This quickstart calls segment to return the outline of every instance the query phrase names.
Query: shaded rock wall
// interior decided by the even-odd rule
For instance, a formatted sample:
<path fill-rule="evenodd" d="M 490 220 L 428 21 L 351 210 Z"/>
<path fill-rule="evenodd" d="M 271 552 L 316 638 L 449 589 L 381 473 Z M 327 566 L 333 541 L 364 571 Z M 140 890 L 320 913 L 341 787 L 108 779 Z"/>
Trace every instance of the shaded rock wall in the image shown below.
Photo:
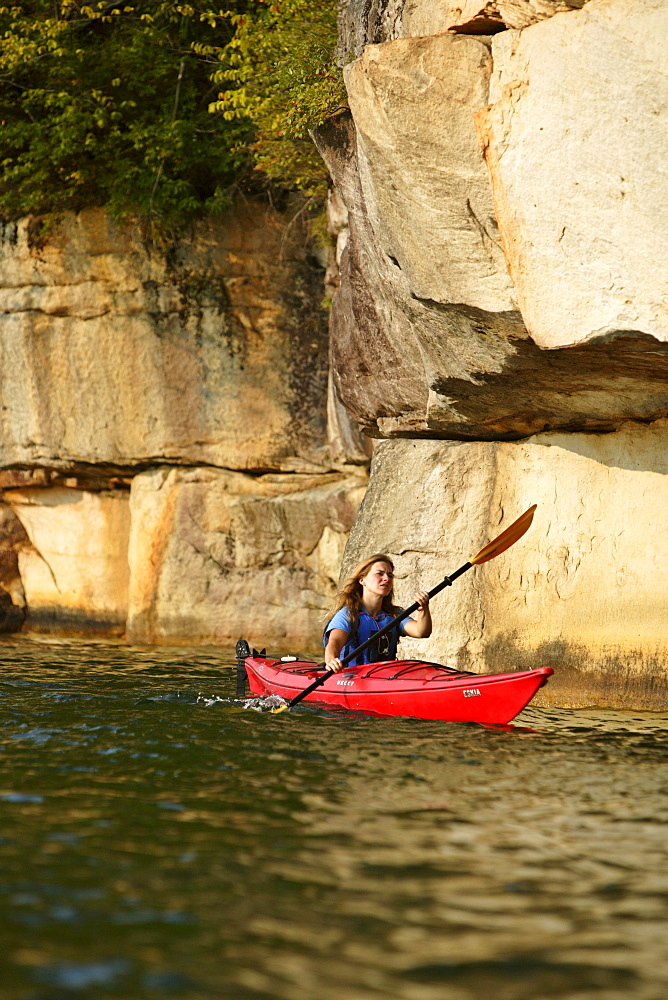
<path fill-rule="evenodd" d="M 19 631 L 25 619 L 26 599 L 19 566 L 19 556 L 25 549 L 30 547 L 30 541 L 23 525 L 11 507 L 0 504 L 0 633 Z"/>
<path fill-rule="evenodd" d="M 365 485 L 369 448 L 330 388 L 326 315 L 321 306 L 323 270 L 309 254 L 307 235 L 293 209 L 284 215 L 256 203 L 248 203 L 220 218 L 209 220 L 164 253 L 145 242 L 140 232 L 114 224 L 101 210 L 66 215 L 46 230 L 35 218 L 4 225 L 0 253 L 0 629 L 125 635 L 137 642 L 231 642 L 245 632 L 262 645 L 280 638 L 293 645 L 317 645 L 323 606 L 331 599 L 345 541 Z"/>

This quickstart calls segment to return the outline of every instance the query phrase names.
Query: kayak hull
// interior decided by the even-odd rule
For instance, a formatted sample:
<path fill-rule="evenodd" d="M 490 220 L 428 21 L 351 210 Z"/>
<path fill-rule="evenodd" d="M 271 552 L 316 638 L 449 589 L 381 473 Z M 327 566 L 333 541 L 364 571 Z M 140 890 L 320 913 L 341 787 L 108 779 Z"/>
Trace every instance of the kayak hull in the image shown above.
<path fill-rule="evenodd" d="M 330 677 L 307 697 L 308 701 L 374 715 L 413 717 L 427 720 L 505 725 L 518 715 L 554 672 L 550 667 L 499 674 L 476 674 L 454 671 L 441 665 L 420 661 L 400 660 L 348 668 Z M 259 655 L 245 657 L 245 666 L 250 688 L 254 695 L 278 695 L 289 702 L 325 671 L 316 664 L 303 661 L 285 662 Z"/>

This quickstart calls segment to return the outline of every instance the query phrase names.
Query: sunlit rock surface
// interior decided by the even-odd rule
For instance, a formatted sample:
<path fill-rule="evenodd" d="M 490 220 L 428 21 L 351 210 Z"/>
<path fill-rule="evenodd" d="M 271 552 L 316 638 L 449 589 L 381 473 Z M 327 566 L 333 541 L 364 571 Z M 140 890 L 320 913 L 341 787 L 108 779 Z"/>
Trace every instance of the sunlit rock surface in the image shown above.
<path fill-rule="evenodd" d="M 327 376 L 326 316 L 320 307 L 322 271 L 304 262 L 303 235 L 297 223 L 286 233 L 287 219 L 260 205 L 249 204 L 198 227 L 194 235 L 162 253 L 142 241 L 140 232 L 118 227 L 101 211 L 65 215 L 55 227 L 43 233 L 35 219 L 4 226 L 0 248 L 0 463 L 83 468 L 90 464 L 126 470 L 161 462 L 269 470 L 310 469 L 326 460 L 325 435 Z"/>
<path fill-rule="evenodd" d="M 132 641 L 233 643 L 242 635 L 252 643 L 285 652 L 285 643 L 302 650 L 317 647 L 322 629 L 321 615 L 334 595 L 346 539 L 365 489 L 360 477 L 345 476 L 267 475 L 258 477 L 212 469 L 182 470 L 163 468 L 138 475 L 133 481 L 131 502 L 132 528 L 129 551 L 131 574 L 127 636 Z"/>
<path fill-rule="evenodd" d="M 257 644 L 312 649 L 318 645 L 323 612 L 333 596 L 346 540 L 365 489 L 364 474 L 266 474 L 258 476 L 209 468 L 185 469 L 162 467 L 134 476 L 131 489 L 93 490 L 63 485 L 16 485 L 3 491 L 0 518 L 3 545 L 0 578 L 0 631 L 24 630 L 76 634 L 125 635 L 130 641 L 172 643 L 234 643 L 242 634 Z"/>
<path fill-rule="evenodd" d="M 668 312 L 663 298 L 666 279 L 662 244 L 667 222 L 664 161 L 668 158 L 668 134 L 656 124 L 666 115 L 666 85 L 658 67 L 666 9 L 656 0 L 592 0 L 581 9 L 560 10 L 520 31 L 504 30 L 489 36 L 446 33 L 399 39 L 398 20 L 384 43 L 368 45 L 346 71 L 352 117 L 343 112 L 316 131 L 315 138 L 348 211 L 349 223 L 331 323 L 334 381 L 340 398 L 368 435 L 483 440 L 514 439 L 549 430 L 588 431 L 613 430 L 626 419 L 654 420 L 668 415 Z"/>
<path fill-rule="evenodd" d="M 18 580 L 21 590 L 14 598 L 15 605 L 20 606 L 22 595 L 26 614 L 25 628 L 29 630 L 81 633 L 123 634 L 127 612 L 129 575 L 128 548 L 130 523 L 128 491 L 93 492 L 61 486 L 46 488 L 27 487 L 4 491 L 4 501 L 22 526 L 25 536 L 17 538 Z"/>
<path fill-rule="evenodd" d="M 625 350 L 621 334 L 641 332 L 663 342 L 668 341 L 668 263 L 664 254 L 668 220 L 668 185 L 665 168 L 668 151 L 668 80 L 662 70 L 668 33 L 668 6 L 661 0 L 593 0 L 582 10 L 546 21 L 523 32 L 503 32 L 491 43 L 494 69 L 490 90 L 490 108 L 476 115 L 492 182 L 500 232 L 522 315 L 533 340 L 540 347 L 559 348 L 616 335 L 621 363 Z"/>
<path fill-rule="evenodd" d="M 357 155 L 361 186 L 370 227 L 384 254 L 400 271 L 409 296 L 442 304 L 464 304 L 491 312 L 504 312 L 517 307 L 496 228 L 488 175 L 478 147 L 473 115 L 487 104 L 492 60 L 488 45 L 476 39 L 445 35 L 371 46 L 344 71 L 352 114 L 357 126 Z"/>
<path fill-rule="evenodd" d="M 668 421 L 646 425 L 627 423 L 614 434 L 540 434 L 521 442 L 469 443 L 400 440 L 384 442 L 375 449 L 370 484 L 345 553 L 344 572 L 362 555 L 387 549 L 397 562 L 397 596 L 406 607 L 417 589 L 428 589 L 467 561 L 533 503 L 538 504 L 532 528 L 511 550 L 468 572 L 433 600 L 434 633 L 430 640 L 402 640 L 402 653 L 480 672 L 550 665 L 556 672 L 544 694 L 549 703 L 571 706 L 589 705 L 668 708 L 668 680 L 665 669 L 665 613 L 668 588 L 668 534 L 665 530 L 665 512 L 668 508 Z"/>
<path fill-rule="evenodd" d="M 442 0 L 415 0 L 407 4 L 402 19 L 402 31 L 416 35 L 443 30 L 452 30 L 465 33 L 495 33 L 506 28 L 523 28 L 555 15 L 583 7 L 587 0 L 461 0 L 455 3 Z"/>

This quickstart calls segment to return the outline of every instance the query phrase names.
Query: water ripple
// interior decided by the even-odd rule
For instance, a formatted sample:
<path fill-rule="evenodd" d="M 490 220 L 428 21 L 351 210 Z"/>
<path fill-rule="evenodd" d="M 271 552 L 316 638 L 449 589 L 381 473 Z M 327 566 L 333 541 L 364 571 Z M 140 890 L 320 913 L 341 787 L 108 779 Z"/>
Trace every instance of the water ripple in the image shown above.
<path fill-rule="evenodd" d="M 298 712 L 270 713 L 266 699 L 236 699 L 233 656 L 210 650 L 163 650 L 88 643 L 5 641 L 0 646 L 0 911 L 2 1000 L 143 1000 L 172 995 L 187 1000 L 514 1000 L 658 1000 L 668 995 L 668 800 L 666 716 L 647 713 L 527 709 L 514 727 L 498 728 L 366 717 L 306 704 Z"/>

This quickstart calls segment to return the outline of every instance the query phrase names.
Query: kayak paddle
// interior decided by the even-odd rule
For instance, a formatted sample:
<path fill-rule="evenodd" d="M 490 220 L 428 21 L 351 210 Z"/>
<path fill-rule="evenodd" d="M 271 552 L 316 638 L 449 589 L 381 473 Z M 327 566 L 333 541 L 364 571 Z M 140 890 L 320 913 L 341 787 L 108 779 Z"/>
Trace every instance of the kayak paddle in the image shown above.
<path fill-rule="evenodd" d="M 491 560 L 512 546 L 528 529 L 531 524 L 537 505 L 534 504 L 522 515 L 498 536 L 484 547 L 472 558 L 452 574 L 446 577 L 428 593 L 430 599 L 437 594 L 473 566 Z M 377 641 L 379 637 L 389 632 L 403 620 L 411 615 L 420 606 L 416 602 L 344 657 L 340 662 L 343 667 Z M 310 685 L 290 700 L 286 705 L 271 709 L 272 714 L 277 714 L 297 704 L 334 674 L 334 670 L 327 670 Z"/>

